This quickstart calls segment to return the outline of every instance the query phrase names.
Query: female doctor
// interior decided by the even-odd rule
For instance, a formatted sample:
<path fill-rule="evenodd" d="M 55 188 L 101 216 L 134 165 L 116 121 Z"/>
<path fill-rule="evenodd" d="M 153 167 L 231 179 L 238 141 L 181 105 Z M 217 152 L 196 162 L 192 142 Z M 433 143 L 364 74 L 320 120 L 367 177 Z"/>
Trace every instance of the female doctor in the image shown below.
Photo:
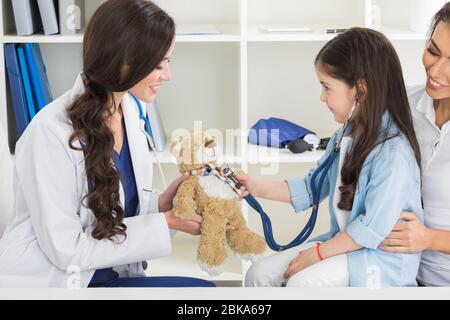
<path fill-rule="evenodd" d="M 170 230 L 178 230 L 196 235 L 200 233 L 201 217 L 186 221 L 177 220 L 172 212 L 172 199 L 184 177 L 173 182 L 160 197 L 152 191 L 152 154 L 140 122 L 138 108 L 133 96 L 144 102 L 152 102 L 164 81 L 170 80 L 169 59 L 174 49 L 175 24 L 173 20 L 155 4 L 145 0 L 109 0 L 99 7 L 89 23 L 84 36 L 83 51 L 84 70 L 78 77 L 73 88 L 44 108 L 31 123 L 17 144 L 15 162 L 15 195 L 13 216 L 0 244 L 0 287 L 32 286 L 47 287 L 211 286 L 209 282 L 198 279 L 145 277 L 143 261 L 169 255 L 171 251 Z"/>
<path fill-rule="evenodd" d="M 392 232 L 383 243 L 383 249 L 388 252 L 409 253 L 423 252 L 417 281 L 424 286 L 437 286 L 450 287 L 450 200 L 449 196 L 450 166 L 450 1 L 435 15 L 431 28 L 430 35 L 423 56 L 423 62 L 427 76 L 427 85 L 409 88 L 408 94 L 413 116 L 414 124 L 422 155 L 422 196 L 423 200 L 425 224 L 421 223 L 414 214 L 403 212 L 402 217 L 406 222 L 397 224 Z"/>

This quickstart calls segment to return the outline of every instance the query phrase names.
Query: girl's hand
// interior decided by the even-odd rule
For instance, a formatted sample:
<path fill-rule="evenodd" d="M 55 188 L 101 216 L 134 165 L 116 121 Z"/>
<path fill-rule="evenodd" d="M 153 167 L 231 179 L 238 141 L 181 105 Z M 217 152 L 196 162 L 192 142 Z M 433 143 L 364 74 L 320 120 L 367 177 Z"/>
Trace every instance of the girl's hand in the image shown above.
<path fill-rule="evenodd" d="M 394 253 L 419 253 L 430 248 L 430 237 L 431 233 L 429 229 L 421 223 L 415 214 L 407 212 L 402 212 L 400 217 L 406 221 L 397 223 L 392 231 L 379 247 L 384 251 Z"/>
<path fill-rule="evenodd" d="M 242 173 L 236 174 L 236 176 L 237 180 L 244 186 L 241 188 L 242 194 L 239 200 L 241 200 L 250 194 L 251 194 L 255 197 L 257 197 L 256 194 L 256 181 L 254 181 L 249 175 Z"/>
<path fill-rule="evenodd" d="M 316 263 L 320 262 L 320 259 L 318 255 L 315 247 L 306 250 L 299 253 L 297 257 L 292 260 L 283 275 L 283 278 L 287 281 L 294 275 L 298 272 L 303 270 Z"/>
<path fill-rule="evenodd" d="M 184 175 L 172 182 L 164 192 L 160 195 L 158 200 L 159 212 L 165 212 L 169 211 L 173 209 L 173 200 L 176 194 L 181 183 L 185 181 L 190 176 L 189 173 L 185 173 Z"/>

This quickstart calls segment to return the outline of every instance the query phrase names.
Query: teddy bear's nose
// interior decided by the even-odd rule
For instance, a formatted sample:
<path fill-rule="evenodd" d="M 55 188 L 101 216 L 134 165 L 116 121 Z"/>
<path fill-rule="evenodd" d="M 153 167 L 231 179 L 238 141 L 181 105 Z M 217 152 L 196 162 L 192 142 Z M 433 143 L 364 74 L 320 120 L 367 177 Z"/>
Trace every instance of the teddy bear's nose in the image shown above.
<path fill-rule="evenodd" d="M 217 146 L 216 142 L 214 141 L 216 140 L 210 139 L 208 140 L 206 140 L 205 145 L 206 148 L 213 148 Z"/>

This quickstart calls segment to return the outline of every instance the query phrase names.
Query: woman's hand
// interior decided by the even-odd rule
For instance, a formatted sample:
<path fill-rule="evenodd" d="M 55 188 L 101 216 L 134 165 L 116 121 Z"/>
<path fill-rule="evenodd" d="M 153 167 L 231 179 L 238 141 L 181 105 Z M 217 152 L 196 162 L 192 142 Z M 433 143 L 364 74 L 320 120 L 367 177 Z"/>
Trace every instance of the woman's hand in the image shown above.
<path fill-rule="evenodd" d="M 201 224 L 203 220 L 202 216 L 195 214 L 191 218 L 187 219 L 181 219 L 175 216 L 172 210 L 164 213 L 169 227 L 170 229 L 175 230 L 181 231 L 193 235 L 201 235 Z"/>
<path fill-rule="evenodd" d="M 168 224 L 169 229 L 180 231 L 193 235 L 201 235 L 201 225 L 203 221 L 202 215 L 195 214 L 191 217 L 187 219 L 181 219 L 175 216 L 172 210 L 164 213 Z M 226 225 L 226 230 L 235 230 L 235 227 L 229 224 Z"/>
<path fill-rule="evenodd" d="M 419 253 L 430 248 L 431 246 L 431 230 L 422 224 L 415 214 L 407 212 L 402 212 L 400 217 L 406 221 L 397 223 L 392 231 L 379 247 L 384 251 L 394 253 Z"/>
<path fill-rule="evenodd" d="M 241 188 L 242 194 L 240 197 L 240 201 L 246 197 L 250 194 L 257 198 L 256 191 L 257 182 L 252 179 L 249 175 L 242 173 L 238 173 L 240 174 L 236 174 L 236 179 L 244 186 Z"/>
<path fill-rule="evenodd" d="M 287 281 L 294 275 L 299 272 L 321 261 L 318 255 L 315 247 L 306 250 L 299 253 L 297 257 L 292 260 L 283 275 L 283 278 Z"/>
<path fill-rule="evenodd" d="M 185 181 L 190 176 L 189 173 L 185 173 L 184 175 L 172 182 L 164 192 L 160 195 L 158 200 L 159 212 L 165 212 L 169 211 L 173 209 L 173 200 L 176 194 L 181 183 Z"/>

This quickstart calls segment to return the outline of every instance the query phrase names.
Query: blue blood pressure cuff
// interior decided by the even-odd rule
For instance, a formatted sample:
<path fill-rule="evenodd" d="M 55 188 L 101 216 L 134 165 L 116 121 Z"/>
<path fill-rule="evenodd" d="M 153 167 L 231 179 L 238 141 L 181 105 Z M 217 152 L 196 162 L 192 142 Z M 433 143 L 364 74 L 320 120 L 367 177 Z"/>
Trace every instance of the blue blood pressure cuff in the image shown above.
<path fill-rule="evenodd" d="M 309 130 L 287 120 L 276 118 L 271 118 L 267 119 L 261 119 L 251 128 L 248 139 L 249 143 L 257 145 L 267 146 L 277 148 L 286 148 L 286 145 L 291 141 L 299 139 L 303 139 L 306 135 L 315 134 Z"/>

